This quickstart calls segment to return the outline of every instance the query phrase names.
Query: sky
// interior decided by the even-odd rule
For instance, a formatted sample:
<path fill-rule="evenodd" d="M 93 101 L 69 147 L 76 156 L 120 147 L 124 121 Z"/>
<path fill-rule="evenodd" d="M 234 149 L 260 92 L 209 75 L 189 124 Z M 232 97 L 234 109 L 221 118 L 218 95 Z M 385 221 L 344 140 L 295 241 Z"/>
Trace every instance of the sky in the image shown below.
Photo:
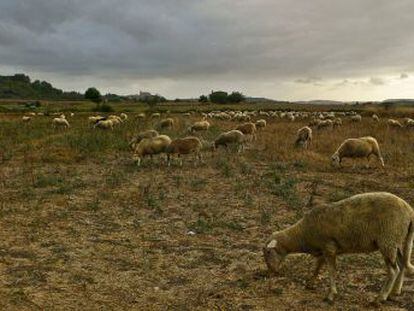
<path fill-rule="evenodd" d="M 381 100 L 389 98 L 414 98 L 414 0 L 168 0 L 0 0 L 0 74 L 26 73 L 33 79 L 45 80 L 62 89 L 84 91 L 91 86 L 97 87 L 102 93 L 135 94 L 141 90 L 160 94 L 172 99 L 195 97 L 215 90 L 240 91 L 249 96 L 264 97 L 282 100 L 302 100 L 325 99 L 350 101 L 355 100 Z"/>

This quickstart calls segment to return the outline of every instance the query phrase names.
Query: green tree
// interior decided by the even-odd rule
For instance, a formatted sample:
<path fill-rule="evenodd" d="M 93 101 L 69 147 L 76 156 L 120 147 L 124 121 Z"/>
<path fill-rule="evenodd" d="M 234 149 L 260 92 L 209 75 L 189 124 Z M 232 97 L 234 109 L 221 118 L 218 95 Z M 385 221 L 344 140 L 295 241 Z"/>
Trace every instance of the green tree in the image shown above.
<path fill-rule="evenodd" d="M 202 95 L 200 96 L 198 101 L 202 103 L 204 103 L 208 102 L 208 97 L 204 95 Z"/>
<path fill-rule="evenodd" d="M 98 107 L 102 100 L 102 97 L 100 93 L 96 88 L 92 87 L 89 87 L 85 93 L 85 99 L 87 99 L 97 104 Z"/>
<path fill-rule="evenodd" d="M 233 92 L 227 97 L 227 101 L 233 103 L 238 103 L 244 101 L 245 98 L 243 94 L 239 92 Z"/>
<path fill-rule="evenodd" d="M 227 102 L 228 93 L 223 91 L 214 91 L 216 92 L 212 92 L 209 96 L 209 99 L 212 103 L 223 104 Z"/>

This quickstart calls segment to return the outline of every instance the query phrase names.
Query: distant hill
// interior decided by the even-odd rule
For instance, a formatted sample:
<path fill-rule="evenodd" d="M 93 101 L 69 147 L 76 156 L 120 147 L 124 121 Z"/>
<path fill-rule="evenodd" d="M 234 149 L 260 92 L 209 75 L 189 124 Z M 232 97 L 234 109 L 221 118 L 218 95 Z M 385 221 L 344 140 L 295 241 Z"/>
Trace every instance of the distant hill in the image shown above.
<path fill-rule="evenodd" d="M 32 82 L 31 81 L 29 76 L 22 74 L 16 74 L 12 76 L 0 76 L 0 99 L 32 99 L 55 100 L 72 100 L 83 99 L 83 94 L 76 92 L 65 92 L 59 89 L 53 87 L 49 82 L 36 80 Z"/>

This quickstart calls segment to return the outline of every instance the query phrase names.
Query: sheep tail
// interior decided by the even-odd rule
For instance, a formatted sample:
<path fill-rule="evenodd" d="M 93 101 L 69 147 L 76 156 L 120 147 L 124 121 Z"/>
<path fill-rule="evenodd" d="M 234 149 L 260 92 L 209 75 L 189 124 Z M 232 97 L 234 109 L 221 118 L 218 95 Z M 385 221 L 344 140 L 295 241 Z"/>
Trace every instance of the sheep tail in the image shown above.
<path fill-rule="evenodd" d="M 407 270 L 407 274 L 410 275 L 414 275 L 414 267 L 411 263 L 411 258 L 412 248 L 414 237 L 414 218 L 410 223 L 408 229 L 407 237 L 406 238 L 403 253 L 403 261 L 405 266 Z"/>

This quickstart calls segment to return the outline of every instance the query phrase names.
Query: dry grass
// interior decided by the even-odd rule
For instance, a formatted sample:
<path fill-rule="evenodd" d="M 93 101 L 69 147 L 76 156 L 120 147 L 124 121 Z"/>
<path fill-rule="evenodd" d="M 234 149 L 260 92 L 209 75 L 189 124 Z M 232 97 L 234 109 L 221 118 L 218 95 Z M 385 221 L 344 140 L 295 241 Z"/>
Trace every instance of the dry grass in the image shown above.
<path fill-rule="evenodd" d="M 271 232 L 294 223 L 306 210 L 313 186 L 317 184 L 316 196 L 325 201 L 334 201 L 365 191 L 390 191 L 414 204 L 414 167 L 414 131 L 387 130 L 384 125 L 365 120 L 360 124 L 345 123 L 343 127 L 333 130 L 314 131 L 314 143 L 308 152 L 293 149 L 295 131 L 306 123 L 269 119 L 267 127 L 259 132 L 258 139 L 242 154 L 221 151 L 216 154 L 204 153 L 204 164 L 194 169 L 190 159 L 185 160 L 183 169 L 176 165 L 167 168 L 161 159 L 146 160 L 139 169 L 132 162 L 127 142 L 134 133 L 151 127 L 151 121 L 136 122 L 131 114 L 127 123 L 111 131 L 92 131 L 86 123 L 87 113 L 72 119 L 70 130 L 52 130 L 49 117 L 38 117 L 28 124 L 22 124 L 20 115 L 2 114 L 0 118 L 0 228 L 2 238 L 0 242 L 0 296 L 2 308 L 10 310 L 49 309 L 204 310 L 208 309 L 237 310 L 317 310 L 336 309 L 347 310 L 368 309 L 385 276 L 381 258 L 378 254 L 345 256 L 340 259 L 338 282 L 340 294 L 333 308 L 322 301 L 328 286 L 325 272 L 317 290 L 306 290 L 305 283 L 311 272 L 312 259 L 303 255 L 289 257 L 282 275 L 269 279 L 262 259 L 261 245 Z M 381 170 L 373 159 L 369 170 L 364 167 L 365 163 L 348 164 L 340 171 L 329 166 L 329 157 L 344 138 L 372 135 L 379 140 L 387 169 Z M 414 309 L 412 280 L 407 280 L 405 293 L 396 301 L 385 304 L 384 310 Z M 233 129 L 237 124 L 227 121 L 212 121 L 213 125 L 203 137 L 211 141 L 221 130 Z M 186 119 L 173 115 L 179 126 L 165 133 L 174 137 L 182 136 L 183 131 L 196 118 Z"/>

